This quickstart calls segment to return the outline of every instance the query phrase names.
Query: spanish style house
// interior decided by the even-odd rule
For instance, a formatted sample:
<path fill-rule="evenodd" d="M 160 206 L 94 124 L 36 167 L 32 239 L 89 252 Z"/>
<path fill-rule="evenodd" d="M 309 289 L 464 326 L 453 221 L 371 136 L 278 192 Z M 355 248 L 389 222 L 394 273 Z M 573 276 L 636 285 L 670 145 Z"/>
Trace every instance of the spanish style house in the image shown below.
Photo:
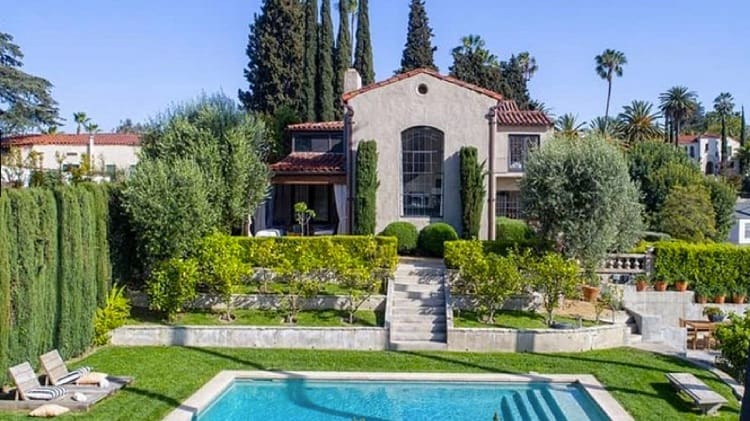
<path fill-rule="evenodd" d="M 708 133 L 704 133 L 699 135 L 680 135 L 678 139 L 680 146 L 684 148 L 687 154 L 701 169 L 706 174 L 719 174 L 721 170 L 721 136 L 716 134 Z M 727 137 L 727 151 L 729 168 L 735 172 L 739 170 L 739 163 L 735 158 L 740 149 L 740 143 L 732 138 Z"/>
<path fill-rule="evenodd" d="M 486 200 L 480 233 L 481 238 L 494 237 L 494 216 L 518 217 L 520 209 L 518 182 L 523 175 L 524 163 L 529 151 L 537 147 L 552 135 L 552 121 L 543 112 L 522 110 L 499 94 L 426 69 L 417 69 L 362 88 L 357 72 L 350 69 L 345 78 L 345 92 L 342 98 L 345 116 L 343 121 L 291 125 L 292 153 L 270 166 L 273 176 L 271 197 L 255 216 L 255 229 L 271 228 L 289 229 L 294 225 L 293 204 L 304 200 L 316 213 L 312 225 L 316 233 L 351 233 L 356 150 L 361 140 L 376 140 L 378 154 L 377 233 L 393 221 L 408 221 L 420 228 L 432 222 L 443 221 L 461 230 L 461 211 L 459 165 L 459 151 L 464 146 L 475 146 L 492 176 L 487 178 L 487 191 L 492 193 Z"/>

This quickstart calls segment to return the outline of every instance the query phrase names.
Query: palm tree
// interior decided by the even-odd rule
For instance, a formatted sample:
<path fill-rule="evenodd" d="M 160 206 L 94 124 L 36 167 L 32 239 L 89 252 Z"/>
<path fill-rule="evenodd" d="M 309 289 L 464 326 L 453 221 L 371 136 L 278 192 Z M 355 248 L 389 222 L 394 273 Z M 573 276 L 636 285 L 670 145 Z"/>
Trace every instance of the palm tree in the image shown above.
<path fill-rule="evenodd" d="M 727 154 L 727 139 L 726 120 L 726 116 L 732 113 L 734 108 L 733 98 L 731 94 L 727 92 L 721 92 L 714 100 L 714 109 L 719 115 L 721 119 L 721 166 L 722 170 L 726 168 Z"/>
<path fill-rule="evenodd" d="M 571 113 L 566 113 L 557 118 L 555 122 L 555 131 L 560 135 L 564 137 L 572 139 L 576 139 L 580 137 L 583 129 L 584 123 L 579 123 L 577 120 L 577 116 Z"/>
<path fill-rule="evenodd" d="M 59 127 L 56 125 L 49 125 L 45 131 L 44 129 L 44 134 L 50 135 L 54 135 L 59 133 Z"/>
<path fill-rule="evenodd" d="M 539 111 L 545 114 L 551 118 L 555 118 L 552 112 L 552 108 L 547 106 L 545 103 L 537 100 L 531 99 L 528 105 L 528 110 Z"/>
<path fill-rule="evenodd" d="M 77 125 L 76 134 L 80 134 L 81 130 L 81 127 L 89 123 L 90 122 L 90 118 L 88 118 L 85 112 L 77 112 L 73 114 L 74 118 L 74 122 L 75 121 Z"/>
<path fill-rule="evenodd" d="M 605 113 L 605 119 L 609 117 L 608 113 L 609 109 L 611 95 L 612 79 L 614 75 L 621 77 L 623 73 L 623 65 L 627 64 L 627 60 L 624 53 L 616 50 L 608 49 L 601 54 L 595 57 L 597 74 L 608 82 L 608 92 Z"/>
<path fill-rule="evenodd" d="M 623 112 L 619 116 L 620 126 L 623 137 L 628 143 L 632 143 L 660 137 L 662 133 L 655 120 L 661 117 L 660 113 L 651 111 L 654 105 L 647 101 L 634 100 L 623 108 Z"/>
<path fill-rule="evenodd" d="M 531 79 L 538 69 L 538 66 L 534 57 L 530 55 L 526 50 L 518 55 L 518 62 L 523 72 L 525 81 L 527 82 L 531 80 Z"/>
<path fill-rule="evenodd" d="M 588 129 L 590 133 L 607 139 L 614 139 L 618 137 L 619 131 L 619 122 L 615 119 L 611 117 L 606 118 L 602 116 L 600 116 L 593 119 L 589 122 L 589 127 Z"/>
<path fill-rule="evenodd" d="M 693 114 L 698 109 L 697 97 L 696 93 L 688 90 L 686 86 L 674 86 L 659 96 L 660 104 L 660 108 L 665 117 L 672 125 L 671 130 L 667 126 L 667 120 L 665 120 L 665 130 L 669 131 L 668 137 L 671 141 L 672 134 L 674 134 L 674 142 L 677 146 L 682 122 Z"/>
<path fill-rule="evenodd" d="M 92 123 L 87 123 L 85 126 L 87 133 L 92 134 L 98 133 L 101 132 L 101 131 L 98 124 Z"/>

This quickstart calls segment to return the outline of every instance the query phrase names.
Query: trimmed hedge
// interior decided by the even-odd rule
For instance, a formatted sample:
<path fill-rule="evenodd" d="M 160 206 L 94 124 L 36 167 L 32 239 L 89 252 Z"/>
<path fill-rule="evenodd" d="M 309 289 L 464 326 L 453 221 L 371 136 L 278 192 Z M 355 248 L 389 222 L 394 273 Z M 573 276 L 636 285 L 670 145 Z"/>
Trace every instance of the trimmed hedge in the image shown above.
<path fill-rule="evenodd" d="M 515 250 L 519 251 L 530 250 L 536 254 L 541 255 L 548 251 L 552 251 L 552 245 L 548 242 L 535 238 L 532 238 L 519 241 L 479 241 L 485 254 L 491 253 L 506 257 L 510 251 Z M 445 243 L 444 262 L 447 268 L 454 269 L 460 269 L 466 256 L 471 255 L 474 245 L 478 241 L 461 240 L 456 241 L 449 241 Z"/>
<path fill-rule="evenodd" d="M 747 295 L 750 291 L 750 248 L 738 246 L 726 243 L 720 244 L 715 243 L 697 244 L 675 241 L 662 241 L 654 245 L 655 260 L 654 265 L 654 275 L 656 280 L 661 280 L 673 285 L 677 281 L 687 281 L 691 289 L 695 290 L 696 294 L 707 297 L 713 297 L 719 295 Z"/>
<path fill-rule="evenodd" d="M 362 262 L 372 262 L 376 267 L 385 268 L 393 272 L 398 262 L 396 238 L 380 236 L 313 236 L 311 237 L 273 237 L 267 238 L 235 237 L 244 250 L 245 261 L 253 267 L 268 267 L 272 269 L 282 267 L 292 261 L 299 247 L 303 246 L 309 250 L 315 255 L 325 255 L 330 244 L 343 247 L 346 255 L 340 256 L 331 256 L 332 258 L 349 259 Z M 327 266 L 332 266 L 337 262 L 326 262 Z"/>
<path fill-rule="evenodd" d="M 459 239 L 455 229 L 450 224 L 439 222 L 425 226 L 420 232 L 418 240 L 418 247 L 421 252 L 426 255 L 436 257 L 443 257 L 444 253 L 444 243 L 447 241 L 454 241 Z"/>
<path fill-rule="evenodd" d="M 390 223 L 381 233 L 380 236 L 388 236 L 395 237 L 397 241 L 398 254 L 403 255 L 411 255 L 417 250 L 418 233 L 417 229 L 413 223 L 402 221 Z"/>
<path fill-rule="evenodd" d="M 519 242 L 527 240 L 533 237 L 533 232 L 526 222 L 522 220 L 503 217 L 499 217 L 496 221 L 496 240 L 500 241 L 515 242 Z"/>
<path fill-rule="evenodd" d="M 107 231 L 107 211 L 109 198 L 105 188 L 97 186 L 62 187 L 54 191 L 47 189 L 7 190 L 0 198 L 0 385 L 5 378 L 7 367 L 26 361 L 36 364 L 39 355 L 56 347 L 65 359 L 80 353 L 91 345 L 94 333 L 93 321 L 98 298 L 108 292 L 111 272 Z"/>

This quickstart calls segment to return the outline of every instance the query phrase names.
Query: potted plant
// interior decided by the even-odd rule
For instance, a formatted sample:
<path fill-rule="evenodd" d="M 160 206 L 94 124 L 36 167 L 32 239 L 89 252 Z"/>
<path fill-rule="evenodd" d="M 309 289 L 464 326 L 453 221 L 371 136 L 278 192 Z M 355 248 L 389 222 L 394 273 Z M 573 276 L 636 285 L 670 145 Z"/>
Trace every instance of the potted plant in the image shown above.
<path fill-rule="evenodd" d="M 722 322 L 726 316 L 724 312 L 718 307 L 714 306 L 706 306 L 703 310 L 703 315 L 707 316 L 710 322 Z"/>
<path fill-rule="evenodd" d="M 584 301 L 592 302 L 596 302 L 598 298 L 600 290 L 600 280 L 598 275 L 594 271 L 588 270 L 584 274 L 584 278 L 585 282 L 582 288 L 583 297 Z"/>
<path fill-rule="evenodd" d="M 687 278 L 681 269 L 676 273 L 674 285 L 675 285 L 675 290 L 679 292 L 684 292 L 687 290 L 688 284 Z"/>
<path fill-rule="evenodd" d="M 649 278 L 647 274 L 641 273 L 643 274 L 639 274 L 635 277 L 635 281 L 636 291 L 640 292 L 646 290 L 649 284 Z"/>
<path fill-rule="evenodd" d="M 707 297 L 709 297 L 711 293 L 709 285 L 704 281 L 696 282 L 694 289 L 696 302 L 700 304 L 707 304 Z"/>
<path fill-rule="evenodd" d="M 669 284 L 668 279 L 667 281 L 666 277 L 661 277 L 660 279 L 655 282 L 654 283 L 654 290 L 657 291 L 662 292 L 666 291 Z"/>
<path fill-rule="evenodd" d="M 746 289 L 741 284 L 737 283 L 732 286 L 731 297 L 732 295 L 732 302 L 735 304 L 744 304 L 747 296 Z"/>

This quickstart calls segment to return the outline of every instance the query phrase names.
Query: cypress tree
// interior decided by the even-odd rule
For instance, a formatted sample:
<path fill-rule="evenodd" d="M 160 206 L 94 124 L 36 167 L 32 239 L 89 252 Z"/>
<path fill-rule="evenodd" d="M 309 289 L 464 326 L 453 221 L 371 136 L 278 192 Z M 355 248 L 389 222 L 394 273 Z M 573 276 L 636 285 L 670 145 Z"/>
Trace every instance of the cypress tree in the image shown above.
<path fill-rule="evenodd" d="M 58 282 L 59 300 L 60 304 L 59 311 L 60 315 L 57 336 L 58 349 L 64 358 L 74 355 L 80 342 L 79 318 L 81 313 L 81 298 L 82 288 L 80 287 L 82 275 L 81 217 L 79 201 L 77 196 L 72 188 L 63 188 L 55 192 L 58 205 L 59 235 L 59 258 L 61 262 Z"/>
<path fill-rule="evenodd" d="M 401 68 L 395 73 L 403 73 L 414 69 L 423 68 L 438 69 L 434 63 L 434 53 L 437 48 L 432 46 L 431 39 L 433 36 L 433 32 L 429 25 L 424 0 L 413 0 L 411 1 L 406 42 L 401 61 Z"/>
<path fill-rule="evenodd" d="M 460 192 L 462 211 L 462 236 L 466 239 L 477 239 L 479 235 L 480 224 L 485 191 L 484 182 L 484 164 L 478 163 L 478 152 L 476 148 L 467 146 L 460 149 Z"/>
<path fill-rule="evenodd" d="M 362 79 L 362 84 L 366 86 L 373 83 L 375 79 L 372 48 L 371 37 L 369 27 L 369 23 L 368 0 L 359 0 L 357 20 L 356 39 L 356 44 L 354 56 L 354 67 L 359 73 Z"/>
<path fill-rule="evenodd" d="M 332 121 L 335 116 L 334 83 L 334 76 L 333 61 L 335 53 L 333 35 L 333 26 L 331 17 L 330 0 L 322 0 L 321 11 L 321 24 L 318 48 L 318 64 L 317 68 L 318 72 L 318 109 L 317 114 L 319 121 Z"/>
<path fill-rule="evenodd" d="M 351 67 L 352 63 L 351 59 L 352 53 L 351 37 L 348 18 L 349 12 L 346 0 L 339 0 L 339 26 L 336 44 L 335 69 L 334 92 L 334 110 L 336 118 L 341 118 L 342 114 L 342 110 L 338 103 L 343 93 L 344 76 L 346 71 Z"/>
<path fill-rule="evenodd" d="M 507 62 L 502 62 L 500 66 L 502 81 L 502 88 L 500 92 L 505 98 L 514 100 L 520 109 L 528 109 L 530 98 L 527 87 L 527 82 L 523 70 L 517 57 L 513 54 Z"/>
<path fill-rule="evenodd" d="M 43 316 L 42 325 L 42 333 L 40 339 L 40 354 L 56 347 L 56 337 L 58 318 L 58 290 L 57 286 L 58 268 L 58 258 L 59 248 L 57 234 L 58 229 L 57 206 L 53 192 L 48 189 L 39 189 L 35 199 L 39 210 L 39 220 L 37 232 L 38 244 L 40 248 L 39 252 L 41 273 L 40 280 L 43 284 L 42 311 L 36 310 Z"/>
<path fill-rule="evenodd" d="M 6 193 L 0 197 L 0 383 L 4 383 L 7 371 L 6 369 L 10 364 L 9 352 L 11 321 L 11 289 L 10 285 L 11 269 L 11 262 L 9 256 L 9 248 L 11 240 L 10 230 L 11 226 L 11 216 L 10 201 Z"/>
<path fill-rule="evenodd" d="M 746 138 L 746 125 L 745 120 L 744 105 L 741 108 L 741 116 L 740 139 L 740 147 L 744 149 Z M 744 164 L 742 158 L 739 161 L 739 169 L 740 175 L 744 175 Z"/>
<path fill-rule="evenodd" d="M 246 110 L 274 115 L 279 108 L 286 106 L 299 112 L 303 110 L 302 78 L 304 66 L 303 59 L 305 46 L 304 39 L 304 11 L 299 1 L 279 0 L 264 0 L 260 14 L 256 14 L 251 26 L 246 52 L 249 62 L 244 74 L 249 86 L 247 91 L 239 90 L 239 98 Z"/>
<path fill-rule="evenodd" d="M 316 97 L 318 90 L 316 85 L 317 79 L 317 74 L 316 61 L 318 53 L 318 34 L 317 11 L 317 0 L 305 0 L 305 21 L 304 44 L 303 92 L 303 106 L 301 110 L 301 114 L 304 121 L 316 121 Z"/>
<path fill-rule="evenodd" d="M 85 188 L 76 188 L 80 206 L 81 218 L 81 237 L 82 275 L 79 283 L 80 291 L 80 312 L 77 322 L 79 333 L 77 346 L 75 352 L 77 353 L 85 349 L 92 343 L 94 335 L 93 321 L 97 306 L 96 254 L 96 217 L 94 206 L 93 194 Z"/>
<path fill-rule="evenodd" d="M 379 183 L 377 179 L 377 162 L 378 156 L 376 142 L 372 140 L 360 142 L 357 152 L 356 161 L 355 185 L 354 234 L 363 235 L 370 235 L 374 234 L 376 222 L 376 194 Z"/>

